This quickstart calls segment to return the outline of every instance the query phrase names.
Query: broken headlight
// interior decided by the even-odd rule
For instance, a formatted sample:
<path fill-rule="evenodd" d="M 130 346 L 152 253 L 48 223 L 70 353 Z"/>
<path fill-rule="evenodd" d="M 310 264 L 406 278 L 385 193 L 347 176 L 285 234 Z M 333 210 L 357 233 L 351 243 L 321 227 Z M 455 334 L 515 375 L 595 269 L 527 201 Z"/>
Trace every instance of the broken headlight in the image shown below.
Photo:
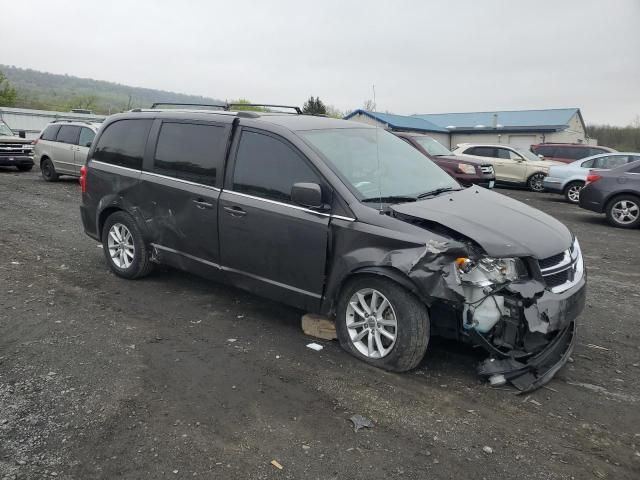
<path fill-rule="evenodd" d="M 515 281 L 527 277 L 527 268 L 522 260 L 518 258 L 501 258 L 483 257 L 477 260 L 466 257 L 460 257 L 455 260 L 456 271 L 461 282 L 471 283 L 471 284 L 482 287 L 502 284 Z"/>

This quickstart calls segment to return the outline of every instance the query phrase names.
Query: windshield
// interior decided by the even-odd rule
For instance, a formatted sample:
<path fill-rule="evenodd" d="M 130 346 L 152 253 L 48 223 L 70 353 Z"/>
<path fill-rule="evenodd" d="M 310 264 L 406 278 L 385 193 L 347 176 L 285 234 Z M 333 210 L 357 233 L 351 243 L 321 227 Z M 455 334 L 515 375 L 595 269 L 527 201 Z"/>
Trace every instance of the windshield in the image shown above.
<path fill-rule="evenodd" d="M 456 181 L 430 160 L 417 150 L 392 134 L 380 129 L 366 128 L 346 128 L 340 129 L 314 130 L 298 132 L 301 137 L 313 148 L 328 160 L 330 166 L 357 191 L 362 200 L 395 197 L 417 197 L 418 195 L 440 189 L 456 189 L 460 188 Z"/>
<path fill-rule="evenodd" d="M 5 122 L 0 121 L 0 136 L 12 136 L 14 135 L 10 128 L 4 123 Z"/>
<path fill-rule="evenodd" d="M 528 150 L 517 147 L 511 147 L 513 148 L 528 161 L 541 161 L 542 159 L 535 154 Z"/>
<path fill-rule="evenodd" d="M 435 156 L 452 155 L 452 152 L 445 147 L 437 141 L 427 136 L 416 136 L 412 137 L 420 146 L 426 150 L 429 155 Z"/>

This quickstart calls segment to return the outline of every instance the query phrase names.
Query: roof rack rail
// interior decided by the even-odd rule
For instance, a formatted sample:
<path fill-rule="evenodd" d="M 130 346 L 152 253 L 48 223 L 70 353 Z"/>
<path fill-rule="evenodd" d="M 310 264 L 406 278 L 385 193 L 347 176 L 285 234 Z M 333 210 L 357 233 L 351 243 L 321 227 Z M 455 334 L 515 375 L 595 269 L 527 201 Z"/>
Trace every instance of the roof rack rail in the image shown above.
<path fill-rule="evenodd" d="M 161 108 L 161 106 L 173 106 L 196 107 L 211 107 L 218 108 L 224 110 L 229 110 L 229 105 L 225 103 L 219 104 L 210 104 L 188 103 L 164 102 L 156 102 L 152 104 L 151 109 Z"/>
<path fill-rule="evenodd" d="M 295 114 L 303 114 L 302 110 L 297 106 L 284 105 L 268 104 L 241 103 L 230 103 L 226 105 L 230 109 L 234 107 L 255 107 L 278 108 L 283 108 L 295 110 Z"/>
<path fill-rule="evenodd" d="M 51 122 L 52 123 L 70 122 L 83 123 L 89 125 L 91 125 L 95 123 L 102 123 L 102 120 L 97 119 L 93 121 L 77 119 L 56 119 Z"/>

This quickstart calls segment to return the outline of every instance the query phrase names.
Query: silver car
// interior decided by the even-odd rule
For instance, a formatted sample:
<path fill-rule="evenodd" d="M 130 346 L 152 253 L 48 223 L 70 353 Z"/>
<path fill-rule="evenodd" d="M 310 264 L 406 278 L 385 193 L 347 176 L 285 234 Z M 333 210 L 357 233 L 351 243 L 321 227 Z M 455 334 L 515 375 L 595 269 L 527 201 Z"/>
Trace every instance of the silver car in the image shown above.
<path fill-rule="evenodd" d="M 36 141 L 34 151 L 34 162 L 40 166 L 43 178 L 47 181 L 56 181 L 60 175 L 80 176 L 80 169 L 85 163 L 89 149 L 98 129 L 100 124 L 80 121 L 62 120 L 57 120 L 47 126 Z"/>
<path fill-rule="evenodd" d="M 640 153 L 628 152 L 617 152 L 596 155 L 578 160 L 569 164 L 550 167 L 548 175 L 544 178 L 543 183 L 545 191 L 564 195 L 567 201 L 576 205 L 579 201 L 580 190 L 584 187 L 590 169 L 601 169 L 606 170 L 638 160 L 640 160 Z"/>

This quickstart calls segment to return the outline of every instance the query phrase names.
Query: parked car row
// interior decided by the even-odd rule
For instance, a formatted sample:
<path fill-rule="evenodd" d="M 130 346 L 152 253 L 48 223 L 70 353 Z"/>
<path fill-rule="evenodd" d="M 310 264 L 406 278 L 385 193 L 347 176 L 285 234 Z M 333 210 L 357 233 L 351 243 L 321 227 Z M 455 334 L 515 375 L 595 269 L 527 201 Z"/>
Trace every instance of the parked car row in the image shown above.
<path fill-rule="evenodd" d="M 564 195 L 567 201 L 571 203 L 578 204 L 581 190 L 585 186 L 589 172 L 593 169 L 605 170 L 610 169 L 636 161 L 640 159 L 640 153 L 636 153 L 616 152 L 596 155 L 565 165 L 559 166 L 552 166 L 549 171 L 549 175 L 544 179 L 543 183 L 545 191 Z"/>

